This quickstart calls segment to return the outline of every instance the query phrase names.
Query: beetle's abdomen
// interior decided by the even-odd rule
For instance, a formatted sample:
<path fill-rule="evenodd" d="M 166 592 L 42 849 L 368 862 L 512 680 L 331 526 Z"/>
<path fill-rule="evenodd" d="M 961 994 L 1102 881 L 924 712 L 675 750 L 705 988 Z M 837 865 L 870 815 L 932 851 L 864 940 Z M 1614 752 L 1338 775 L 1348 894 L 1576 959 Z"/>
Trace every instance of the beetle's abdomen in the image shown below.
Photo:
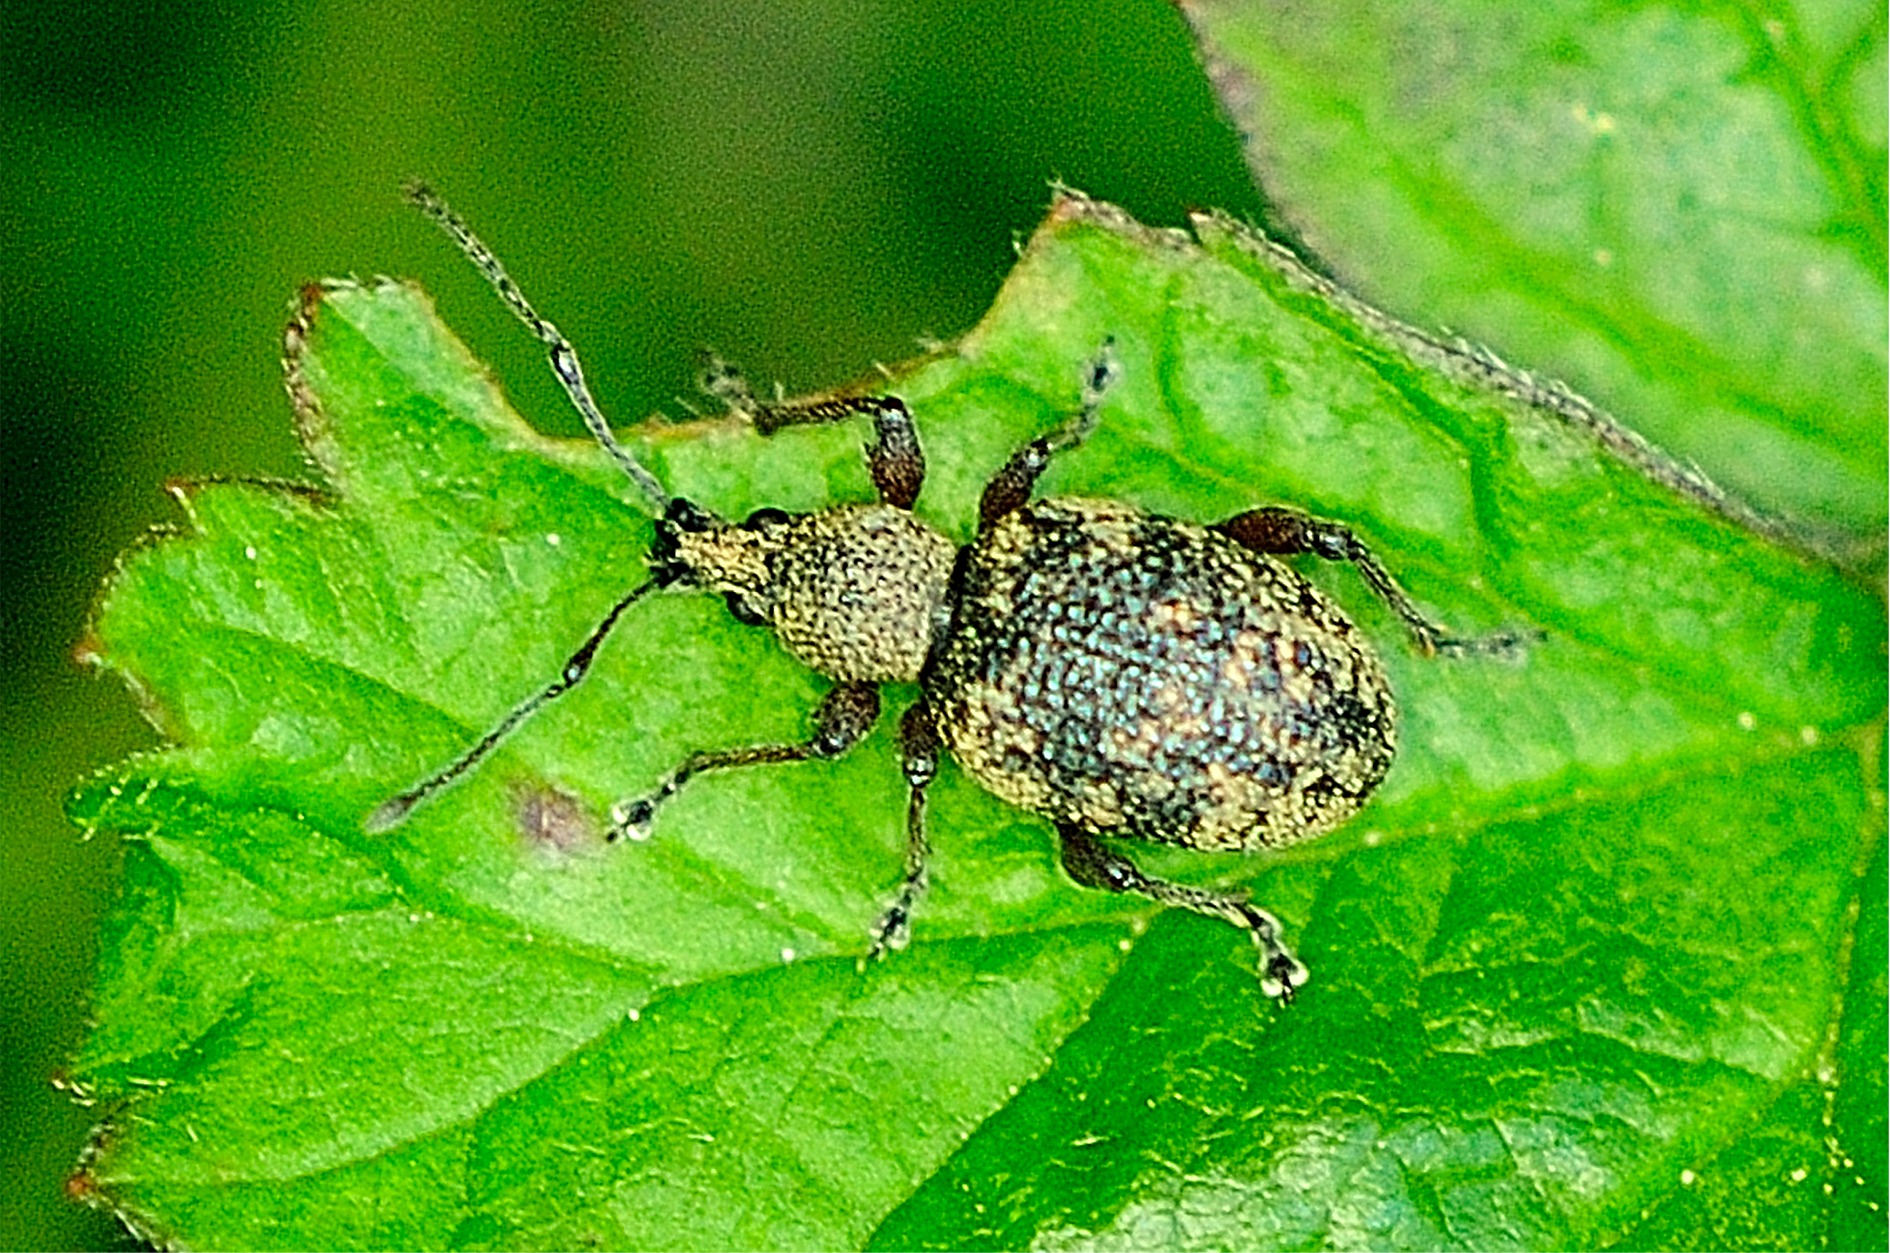
<path fill-rule="evenodd" d="M 1111 502 L 1059 499 L 1036 502 L 1002 519 L 966 553 L 953 624 L 923 682 L 943 737 L 959 763 L 987 789 L 1015 804 L 1089 830 L 1207 848 L 1248 849 L 1300 840 L 1324 832 L 1356 811 L 1387 771 L 1396 747 L 1395 706 L 1379 660 L 1340 611 L 1298 573 L 1215 532 Z"/>

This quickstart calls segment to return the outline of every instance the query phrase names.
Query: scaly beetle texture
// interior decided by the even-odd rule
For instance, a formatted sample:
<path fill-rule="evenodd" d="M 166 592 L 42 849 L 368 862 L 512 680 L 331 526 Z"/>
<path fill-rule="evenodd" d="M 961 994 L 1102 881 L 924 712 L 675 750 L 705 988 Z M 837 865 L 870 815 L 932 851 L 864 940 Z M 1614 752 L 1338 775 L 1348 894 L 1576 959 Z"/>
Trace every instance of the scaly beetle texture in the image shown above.
<path fill-rule="evenodd" d="M 1240 893 L 1179 885 L 1148 875 L 1102 840 L 1121 837 L 1216 851 L 1255 851 L 1319 836 L 1355 813 L 1385 776 L 1397 749 L 1397 708 L 1379 657 L 1343 612 L 1278 556 L 1305 553 L 1352 562 L 1426 653 L 1504 650 L 1514 635 L 1457 641 L 1426 620 L 1380 563 L 1345 526 L 1281 507 L 1254 509 L 1208 527 L 1142 512 L 1124 503 L 1031 497 L 1050 459 L 1085 439 L 1119 367 L 1108 344 L 1086 368 L 1080 412 L 1011 456 L 983 490 L 976 540 L 961 548 L 910 513 L 924 481 L 924 461 L 909 410 L 897 396 L 846 397 L 805 403 L 759 404 L 739 375 L 717 362 L 704 387 L 768 435 L 786 426 L 871 417 L 875 432 L 865 454 L 880 502 L 839 505 L 797 515 L 766 507 L 735 524 L 671 493 L 615 439 L 586 386 L 574 349 L 525 299 L 493 254 L 425 187 L 409 197 L 451 236 L 548 350 L 554 370 L 597 441 L 620 465 L 658 518 L 648 580 L 621 598 L 549 685 L 525 699 L 459 759 L 373 811 L 364 826 L 383 832 L 474 766 L 529 716 L 577 685 L 622 614 L 651 589 L 692 586 L 722 595 L 739 621 L 771 628 L 790 653 L 837 684 L 817 707 L 807 741 L 693 754 L 648 794 L 613 807 L 610 837 L 646 838 L 660 806 L 696 776 L 711 770 L 840 756 L 878 721 L 881 682 L 918 682 L 922 696 L 901 718 L 899 740 L 909 795 L 904 882 L 871 932 L 870 957 L 907 943 L 911 914 L 928 881 L 924 802 L 943 748 L 985 789 L 1056 824 L 1066 871 L 1077 883 L 1194 910 L 1247 929 L 1259 950 L 1259 980 L 1267 995 L 1289 1000 L 1308 974 L 1281 939 L 1279 922 Z"/>

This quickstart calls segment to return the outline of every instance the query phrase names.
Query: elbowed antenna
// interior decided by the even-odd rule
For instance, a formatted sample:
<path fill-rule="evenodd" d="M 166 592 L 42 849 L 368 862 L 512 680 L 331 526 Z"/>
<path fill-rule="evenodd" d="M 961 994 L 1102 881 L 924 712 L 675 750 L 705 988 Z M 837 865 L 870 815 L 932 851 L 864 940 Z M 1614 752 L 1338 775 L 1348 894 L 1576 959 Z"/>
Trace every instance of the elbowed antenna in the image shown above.
<path fill-rule="evenodd" d="M 589 390 L 574 347 L 551 322 L 539 315 L 497 258 L 470 229 L 426 184 L 410 181 L 405 189 L 408 200 L 431 218 L 451 238 L 482 273 L 509 308 L 547 348 L 552 369 L 595 439 L 617 462 L 648 503 L 653 516 L 662 518 L 672 498 L 660 481 L 616 439 Z"/>
<path fill-rule="evenodd" d="M 458 759 L 413 787 L 376 807 L 362 823 L 367 834 L 380 834 L 399 826 L 422 801 L 462 776 L 505 740 L 516 727 L 545 705 L 567 693 L 586 676 L 599 648 L 623 613 L 647 593 L 674 580 L 659 573 L 624 595 L 611 609 L 564 666 L 558 678 L 515 706 L 494 728 Z"/>

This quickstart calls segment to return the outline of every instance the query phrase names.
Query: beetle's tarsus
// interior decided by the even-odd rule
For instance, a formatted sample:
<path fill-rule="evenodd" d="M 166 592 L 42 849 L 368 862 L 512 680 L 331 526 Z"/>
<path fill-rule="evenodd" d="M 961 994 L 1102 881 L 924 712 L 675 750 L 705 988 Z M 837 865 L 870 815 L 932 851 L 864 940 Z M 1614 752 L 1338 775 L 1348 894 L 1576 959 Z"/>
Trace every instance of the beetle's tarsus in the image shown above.
<path fill-rule="evenodd" d="M 904 950 L 910 943 L 910 902 L 903 901 L 889 908 L 870 931 L 871 942 L 866 956 L 868 961 L 876 961 L 884 958 L 889 951 Z"/>
<path fill-rule="evenodd" d="M 658 802 L 650 798 L 641 798 L 634 801 L 620 803 L 612 807 L 610 824 L 605 838 L 612 843 L 625 838 L 635 842 L 646 841 L 650 837 Z"/>

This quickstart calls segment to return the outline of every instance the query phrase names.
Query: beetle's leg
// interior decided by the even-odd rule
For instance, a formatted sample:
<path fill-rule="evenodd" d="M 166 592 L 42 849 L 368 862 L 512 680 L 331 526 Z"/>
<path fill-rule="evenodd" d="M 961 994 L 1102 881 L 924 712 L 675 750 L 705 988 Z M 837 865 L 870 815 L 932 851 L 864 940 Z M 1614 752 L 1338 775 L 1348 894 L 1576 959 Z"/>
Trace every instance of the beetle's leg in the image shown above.
<path fill-rule="evenodd" d="M 1316 518 L 1287 507 L 1264 507 L 1241 513 L 1218 524 L 1213 528 L 1253 551 L 1273 555 L 1313 554 L 1326 559 L 1351 562 L 1367 583 L 1404 623 L 1418 648 L 1425 655 L 1503 654 L 1511 651 L 1530 636 L 1510 629 L 1474 639 L 1457 638 L 1425 617 L 1374 554 L 1342 523 Z"/>
<path fill-rule="evenodd" d="M 802 743 L 763 745 L 740 749 L 694 753 L 663 781 L 655 791 L 643 797 L 623 801 L 613 806 L 608 838 L 646 839 L 658 808 L 676 794 L 693 777 L 707 771 L 755 765 L 801 761 L 813 758 L 832 758 L 842 755 L 869 732 L 881 711 L 877 688 L 868 682 L 842 683 L 827 694 L 814 713 L 814 734 Z"/>
<path fill-rule="evenodd" d="M 626 610 L 653 589 L 667 585 L 668 579 L 653 578 L 621 597 L 567 661 L 558 678 L 516 705 L 499 723 L 458 759 L 412 788 L 382 803 L 363 821 L 363 829 L 370 834 L 380 834 L 400 824 L 420 802 L 466 773 L 502 742 L 519 725 L 538 710 L 567 693 L 586 677 L 599 649 Z"/>
<path fill-rule="evenodd" d="M 1093 835 L 1074 826 L 1060 825 L 1063 866 L 1076 883 L 1115 892 L 1137 892 L 1165 905 L 1178 906 L 1224 920 L 1249 931 L 1260 953 L 1260 983 L 1263 993 L 1290 1003 L 1296 989 L 1306 983 L 1309 973 L 1280 940 L 1280 925 L 1273 915 L 1249 903 L 1244 893 L 1219 892 L 1174 884 L 1144 874 L 1130 859 L 1103 847 Z"/>
<path fill-rule="evenodd" d="M 1055 430 L 1020 447 L 988 483 L 980 501 L 980 531 L 987 530 L 995 523 L 1028 502 L 1037 480 L 1054 454 L 1079 446 L 1094 430 L 1101 401 L 1120 373 L 1111 340 L 1105 340 L 1095 357 L 1085 367 L 1081 409 Z"/>
<path fill-rule="evenodd" d="M 869 958 L 878 958 L 888 949 L 904 948 L 909 937 L 909 920 L 916 901 L 925 892 L 928 883 L 926 863 L 931 849 L 924 830 L 925 791 L 936 775 L 940 742 L 930 710 L 922 698 L 902 716 L 900 731 L 903 768 L 909 787 L 905 876 L 897 896 L 873 929 Z"/>
<path fill-rule="evenodd" d="M 802 402 L 760 403 L 739 371 L 722 359 L 710 356 L 700 379 L 704 391 L 725 403 L 730 410 L 747 417 L 764 437 L 788 426 L 825 424 L 843 421 L 855 415 L 870 415 L 874 425 L 874 441 L 864 449 L 869 472 L 883 503 L 910 510 L 924 482 L 925 464 L 913 421 L 904 401 L 895 396 L 849 396 Z"/>

